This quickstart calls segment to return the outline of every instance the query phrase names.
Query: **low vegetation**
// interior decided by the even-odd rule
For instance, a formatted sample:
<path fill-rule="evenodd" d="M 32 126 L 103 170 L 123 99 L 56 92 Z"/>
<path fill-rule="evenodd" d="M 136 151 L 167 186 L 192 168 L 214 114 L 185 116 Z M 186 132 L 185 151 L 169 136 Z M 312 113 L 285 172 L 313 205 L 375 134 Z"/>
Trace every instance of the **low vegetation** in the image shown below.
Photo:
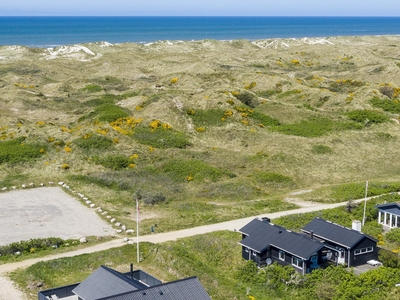
<path fill-rule="evenodd" d="M 297 272 L 290 266 L 283 267 L 275 263 L 259 270 L 253 262 L 243 260 L 241 256 L 241 247 L 238 243 L 241 237 L 238 233 L 224 231 L 195 236 L 177 241 L 158 244 L 140 243 L 140 256 L 141 262 L 136 266 L 165 281 L 169 281 L 192 276 L 197 276 L 213 299 L 224 299 L 231 298 L 244 299 L 248 298 L 261 299 L 342 299 L 382 299 L 391 298 L 398 292 L 396 285 L 400 276 L 400 269 L 396 267 L 400 262 L 397 250 L 380 252 L 380 259 L 385 266 L 374 269 L 359 276 L 341 266 L 315 270 L 310 274 L 304 276 Z M 102 264 L 121 270 L 128 270 L 128 263 L 136 260 L 135 246 L 125 246 L 120 248 L 95 253 L 89 256 L 85 255 L 45 262 L 38 263 L 24 270 L 12 273 L 11 278 L 34 297 L 36 291 L 30 288 L 38 283 L 42 284 L 44 289 L 81 281 Z M 277 219 L 273 222 L 292 230 L 298 230 L 317 215 L 348 227 L 355 218 L 361 219 L 363 212 L 363 204 L 349 206 L 308 214 L 293 215 Z M 367 221 L 363 230 L 378 239 L 380 245 L 390 248 L 399 246 L 399 239 L 397 229 L 382 237 L 382 228 L 377 222 L 375 205 L 384 201 L 398 200 L 400 195 L 376 198 L 367 202 Z"/>

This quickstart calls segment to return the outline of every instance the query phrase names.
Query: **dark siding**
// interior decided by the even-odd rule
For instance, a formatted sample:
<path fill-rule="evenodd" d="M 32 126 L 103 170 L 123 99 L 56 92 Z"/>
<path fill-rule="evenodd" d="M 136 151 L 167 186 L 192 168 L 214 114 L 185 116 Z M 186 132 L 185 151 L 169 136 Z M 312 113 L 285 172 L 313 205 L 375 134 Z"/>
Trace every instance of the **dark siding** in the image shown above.
<path fill-rule="evenodd" d="M 368 260 L 372 260 L 373 259 L 377 260 L 378 258 L 378 254 L 376 242 L 369 240 L 371 239 L 365 238 L 359 243 L 351 250 L 351 259 L 350 257 L 351 262 L 351 266 L 357 266 L 361 265 L 366 264 Z M 355 250 L 363 248 L 367 248 L 365 247 L 373 247 L 373 252 L 369 252 L 364 254 L 355 255 Z"/>

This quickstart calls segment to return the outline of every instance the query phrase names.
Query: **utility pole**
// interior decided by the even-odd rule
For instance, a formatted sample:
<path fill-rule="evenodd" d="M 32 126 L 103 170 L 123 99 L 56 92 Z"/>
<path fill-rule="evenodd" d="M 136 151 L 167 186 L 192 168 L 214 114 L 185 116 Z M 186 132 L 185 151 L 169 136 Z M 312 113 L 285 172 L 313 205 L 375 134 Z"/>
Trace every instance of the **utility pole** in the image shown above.
<path fill-rule="evenodd" d="M 136 221 L 137 225 L 136 229 L 137 235 L 137 263 L 141 262 L 140 261 L 139 241 L 139 205 L 138 198 L 136 198 Z"/>
<path fill-rule="evenodd" d="M 365 224 L 366 214 L 366 205 L 368 190 L 368 179 L 366 182 L 365 192 L 364 207 L 363 218 L 362 222 L 362 226 L 366 225 Z"/>

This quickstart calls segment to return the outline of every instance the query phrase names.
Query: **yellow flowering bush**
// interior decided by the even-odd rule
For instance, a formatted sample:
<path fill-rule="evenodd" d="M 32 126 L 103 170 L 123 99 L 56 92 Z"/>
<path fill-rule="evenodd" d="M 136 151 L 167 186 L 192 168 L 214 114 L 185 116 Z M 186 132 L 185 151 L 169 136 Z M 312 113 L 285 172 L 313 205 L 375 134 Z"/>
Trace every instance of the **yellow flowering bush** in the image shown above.
<path fill-rule="evenodd" d="M 150 124 L 149 126 L 154 130 L 158 128 L 161 124 L 162 123 L 158 120 L 153 120 Z"/>
<path fill-rule="evenodd" d="M 61 165 L 61 167 L 63 170 L 67 170 L 71 168 L 70 167 L 69 164 L 65 163 Z"/>
<path fill-rule="evenodd" d="M 174 84 L 175 83 L 177 83 L 179 79 L 177 77 L 173 77 L 175 78 L 170 79 L 170 82 Z"/>
<path fill-rule="evenodd" d="M 71 153 L 72 152 L 72 148 L 68 146 L 66 146 L 65 145 L 64 150 L 66 153 Z"/>
<path fill-rule="evenodd" d="M 135 153 L 135 154 L 132 155 L 128 158 L 133 159 L 138 159 L 139 155 Z"/>
<path fill-rule="evenodd" d="M 205 132 L 206 129 L 203 127 L 197 127 L 196 130 L 198 132 Z"/>

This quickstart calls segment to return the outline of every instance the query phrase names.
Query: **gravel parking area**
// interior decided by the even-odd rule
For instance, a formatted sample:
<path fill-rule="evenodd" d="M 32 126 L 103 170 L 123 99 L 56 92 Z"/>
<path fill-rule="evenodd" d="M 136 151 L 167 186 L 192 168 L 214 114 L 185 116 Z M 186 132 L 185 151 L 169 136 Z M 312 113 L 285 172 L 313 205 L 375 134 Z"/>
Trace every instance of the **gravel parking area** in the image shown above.
<path fill-rule="evenodd" d="M 97 215 L 95 211 L 83 205 L 76 199 L 67 194 L 59 187 L 43 187 L 31 189 L 13 191 L 0 194 L 0 245 L 4 245 L 23 240 L 28 240 L 34 238 L 59 237 L 64 239 L 71 238 L 79 238 L 85 236 L 103 236 L 113 234 L 114 230 Z"/>

